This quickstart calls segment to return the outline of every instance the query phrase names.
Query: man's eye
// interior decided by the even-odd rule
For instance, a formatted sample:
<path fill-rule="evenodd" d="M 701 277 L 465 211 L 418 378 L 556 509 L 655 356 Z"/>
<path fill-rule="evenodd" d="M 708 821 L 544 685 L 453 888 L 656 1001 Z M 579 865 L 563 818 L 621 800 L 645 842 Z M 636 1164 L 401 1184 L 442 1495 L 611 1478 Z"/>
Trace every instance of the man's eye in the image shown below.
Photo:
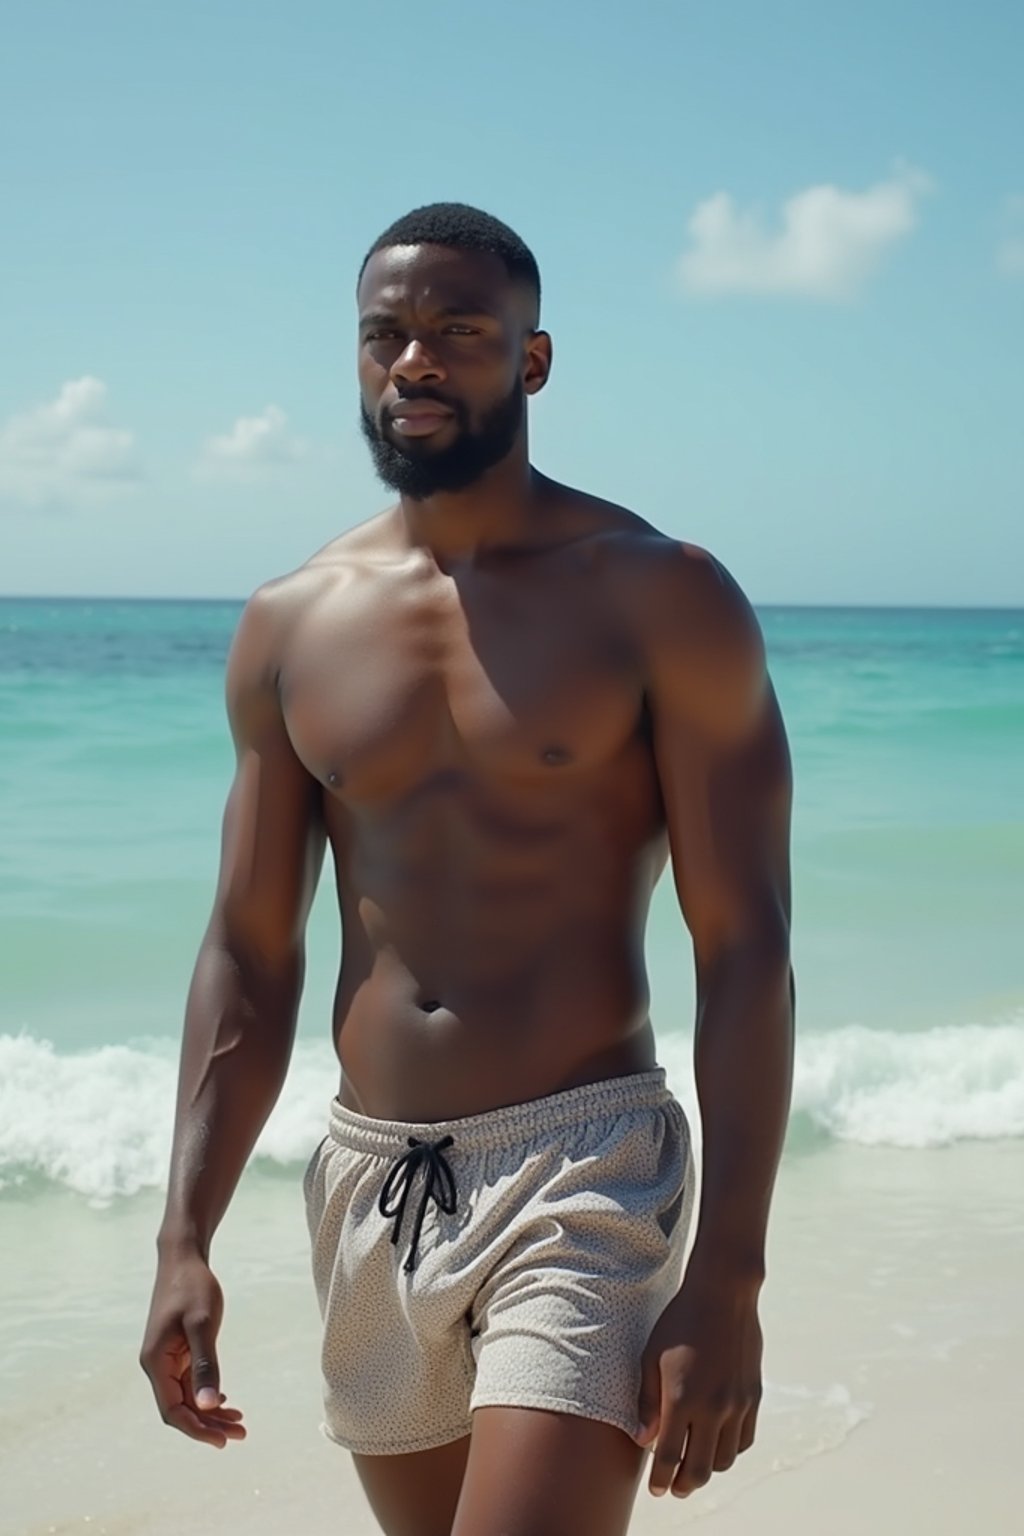
<path fill-rule="evenodd" d="M 375 330 L 365 333 L 364 339 L 369 342 L 395 339 L 397 333 L 393 331 L 383 330 Z"/>
<path fill-rule="evenodd" d="M 450 326 L 446 328 L 446 334 L 451 334 L 463 336 L 473 336 L 479 334 L 478 329 L 470 326 Z"/>

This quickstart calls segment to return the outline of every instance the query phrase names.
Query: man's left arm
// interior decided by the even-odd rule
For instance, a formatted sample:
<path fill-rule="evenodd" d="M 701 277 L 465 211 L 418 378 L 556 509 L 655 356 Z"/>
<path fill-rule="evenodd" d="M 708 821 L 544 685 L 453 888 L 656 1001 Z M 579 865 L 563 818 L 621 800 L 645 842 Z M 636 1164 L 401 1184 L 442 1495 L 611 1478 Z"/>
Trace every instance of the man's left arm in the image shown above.
<path fill-rule="evenodd" d="M 764 1278 L 767 1218 L 790 1107 L 794 998 L 789 945 L 790 915 L 789 831 L 792 781 L 788 747 L 777 701 L 767 675 L 762 637 L 749 605 L 727 572 L 705 552 L 673 544 L 658 574 L 645 626 L 654 748 L 680 905 L 693 942 L 697 987 L 695 1070 L 703 1133 L 702 1186 L 695 1239 L 682 1287 L 657 1324 L 644 1357 L 641 1411 L 645 1443 L 654 1443 L 649 1489 L 684 1496 L 730 1465 L 752 1443 L 761 1391 L 761 1337 L 757 1303 Z"/>

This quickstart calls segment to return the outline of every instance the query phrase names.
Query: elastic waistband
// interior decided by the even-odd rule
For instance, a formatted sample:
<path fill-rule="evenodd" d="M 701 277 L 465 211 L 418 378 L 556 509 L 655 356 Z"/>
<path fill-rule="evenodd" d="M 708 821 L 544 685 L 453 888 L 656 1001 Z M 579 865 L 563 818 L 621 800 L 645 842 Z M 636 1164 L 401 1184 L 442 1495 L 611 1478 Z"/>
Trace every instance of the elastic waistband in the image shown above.
<path fill-rule="evenodd" d="M 461 1118 L 425 1123 L 381 1120 L 363 1115 L 343 1106 L 336 1097 L 331 1104 L 330 1135 L 338 1144 L 355 1151 L 390 1156 L 407 1150 L 410 1135 L 422 1141 L 435 1141 L 450 1134 L 457 1151 L 481 1151 L 536 1140 L 571 1124 L 608 1118 L 628 1111 L 662 1107 L 673 1100 L 662 1067 L 644 1072 L 595 1082 L 532 1100 Z"/>

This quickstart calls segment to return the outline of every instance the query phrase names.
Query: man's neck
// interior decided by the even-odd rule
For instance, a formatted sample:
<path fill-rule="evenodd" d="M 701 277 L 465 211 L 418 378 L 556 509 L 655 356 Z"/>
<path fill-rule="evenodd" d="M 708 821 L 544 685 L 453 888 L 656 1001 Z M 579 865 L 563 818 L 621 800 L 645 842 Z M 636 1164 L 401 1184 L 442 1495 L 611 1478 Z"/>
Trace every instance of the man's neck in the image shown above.
<path fill-rule="evenodd" d="M 511 456 L 487 472 L 465 491 L 439 494 L 422 500 L 400 499 L 399 515 L 408 544 L 430 553 L 442 570 L 454 565 L 471 564 L 490 551 L 533 542 L 536 514 L 548 483 L 523 457 Z"/>

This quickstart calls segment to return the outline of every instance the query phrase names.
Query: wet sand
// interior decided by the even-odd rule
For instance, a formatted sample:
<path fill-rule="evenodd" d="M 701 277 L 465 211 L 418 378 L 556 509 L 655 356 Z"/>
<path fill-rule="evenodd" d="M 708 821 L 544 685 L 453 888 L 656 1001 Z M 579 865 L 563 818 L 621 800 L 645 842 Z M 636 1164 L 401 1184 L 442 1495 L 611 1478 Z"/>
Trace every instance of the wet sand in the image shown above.
<path fill-rule="evenodd" d="M 732 1471 L 684 1502 L 640 1493 L 631 1530 L 634 1536 L 697 1527 L 713 1536 L 821 1536 L 963 1535 L 968 1529 L 1003 1536 L 1016 1530 L 1024 1478 L 1017 1444 L 1024 1359 L 1018 1300 L 1024 1293 L 1024 1218 L 1019 1199 L 1020 1145 L 990 1142 L 923 1154 L 837 1146 L 786 1158 L 779 1186 L 764 1307 L 767 1391 L 757 1444 Z M 11 1536 L 79 1532 L 109 1536 L 281 1536 L 376 1536 L 348 1457 L 317 1434 L 317 1317 L 306 1270 L 305 1242 L 294 1176 L 246 1177 L 213 1255 L 229 1306 L 220 1344 L 225 1389 L 248 1416 L 249 1440 L 219 1453 L 188 1442 L 161 1426 L 135 1361 L 148 1294 L 158 1197 L 95 1212 L 71 1195 L 44 1214 L 36 1202 L 6 1202 L 3 1215 L 7 1254 L 30 1249 L 45 1266 L 30 1277 L 8 1261 L 0 1289 L 0 1345 L 5 1363 L 0 1404 L 0 1528 Z M 45 1222 L 48 1246 L 28 1226 Z"/>

